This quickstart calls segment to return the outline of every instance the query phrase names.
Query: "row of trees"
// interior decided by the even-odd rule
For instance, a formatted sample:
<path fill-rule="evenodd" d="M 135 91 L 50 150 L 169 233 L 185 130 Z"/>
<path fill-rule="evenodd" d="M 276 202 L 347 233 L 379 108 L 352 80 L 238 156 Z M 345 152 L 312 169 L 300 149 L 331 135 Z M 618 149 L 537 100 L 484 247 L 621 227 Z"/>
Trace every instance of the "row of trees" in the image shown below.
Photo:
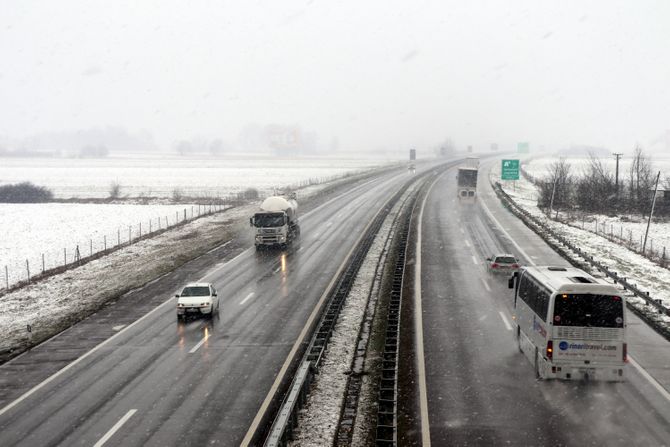
<path fill-rule="evenodd" d="M 541 180 L 534 180 L 540 191 L 539 206 L 550 209 L 553 195 L 553 210 L 573 211 L 578 210 L 587 212 L 604 214 L 625 213 L 647 215 L 650 209 L 657 174 L 650 159 L 640 148 L 636 147 L 630 167 L 625 171 L 618 174 L 605 165 L 601 159 L 592 155 L 582 175 L 577 175 L 573 172 L 572 167 L 565 159 L 561 159 L 548 167 L 548 175 Z M 670 200 L 657 199 L 655 215 L 670 215 Z M 670 189 L 670 177 L 662 177 L 658 188 Z"/>

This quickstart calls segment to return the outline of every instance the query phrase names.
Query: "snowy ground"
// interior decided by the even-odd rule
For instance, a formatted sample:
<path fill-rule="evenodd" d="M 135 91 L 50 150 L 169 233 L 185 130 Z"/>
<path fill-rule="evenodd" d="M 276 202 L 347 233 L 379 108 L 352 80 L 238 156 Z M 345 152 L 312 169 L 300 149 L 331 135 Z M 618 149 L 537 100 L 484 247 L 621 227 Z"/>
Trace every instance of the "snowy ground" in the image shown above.
<path fill-rule="evenodd" d="M 261 197 L 271 194 L 274 189 L 298 188 L 346 177 L 381 165 L 390 164 L 389 160 L 342 158 L 210 158 L 159 157 L 147 155 L 141 157 L 98 159 L 2 159 L 0 166 L 0 184 L 27 181 L 51 188 L 57 197 L 108 197 L 110 182 L 117 182 L 122 185 L 122 195 L 171 197 L 175 189 L 186 195 L 205 197 L 222 197 L 250 188 L 259 190 Z M 133 239 L 152 230 L 174 224 L 177 219 L 183 220 L 185 210 L 188 218 L 203 212 L 205 208 L 190 204 L 171 205 L 66 203 L 47 204 L 0 204 L 0 284 L 1 290 L 40 272 L 72 261 L 77 247 L 82 257 Z"/>
<path fill-rule="evenodd" d="M 549 176 L 549 167 L 559 160 L 559 156 L 539 156 L 537 157 L 532 157 L 529 162 L 524 163 L 524 168 L 528 173 L 537 178 Z M 565 161 L 571 166 L 571 173 L 577 176 L 581 176 L 589 163 L 589 157 L 564 157 Z M 651 157 L 652 170 L 654 174 L 660 170 L 662 182 L 666 176 L 670 176 L 670 158 Z M 630 168 L 632 151 L 630 154 L 625 154 L 620 160 L 620 180 L 625 181 L 628 177 L 628 172 Z M 606 158 L 600 158 L 603 164 L 610 172 L 614 173 L 616 162 L 614 156 Z"/>
<path fill-rule="evenodd" d="M 319 373 L 312 384 L 306 404 L 300 412 L 293 440 L 288 445 L 295 446 L 318 446 L 332 445 L 337 430 L 348 378 L 356 348 L 359 332 L 365 313 L 371 291 L 374 285 L 375 275 L 380 259 L 387 249 L 387 244 L 393 221 L 410 189 L 403 196 L 394 207 L 385 220 L 361 266 L 335 326 L 321 364 Z M 366 416 L 359 414 L 359 418 Z"/>
<path fill-rule="evenodd" d="M 0 185 L 28 181 L 51 188 L 57 198 L 105 198 L 109 196 L 110 186 L 113 182 L 120 184 L 122 196 L 139 197 L 172 197 L 175 190 L 189 197 L 222 197 L 242 191 L 248 188 L 255 188 L 263 194 L 270 193 L 274 188 L 288 186 L 298 187 L 334 179 L 347 174 L 398 161 L 385 158 L 370 158 L 302 157 L 298 158 L 278 157 L 236 157 L 216 158 L 204 156 L 200 158 L 161 154 L 144 154 L 143 156 L 125 157 L 112 157 L 104 159 L 72 159 L 50 158 L 40 159 L 2 158 L 0 165 Z"/>
<path fill-rule="evenodd" d="M 208 211 L 210 207 L 187 205 L 146 205 L 48 203 L 50 204 L 0 204 L 0 248 L 1 290 L 27 278 L 28 270 L 32 276 L 50 268 L 62 266 L 67 259 L 67 263 L 74 262 L 77 246 L 81 257 L 123 244 L 149 232 L 159 230 L 183 221 L 185 212 L 188 219 Z"/>
<path fill-rule="evenodd" d="M 670 270 L 660 266 L 631 250 L 621 245 L 614 243 L 607 239 L 580 228 L 581 222 L 577 221 L 570 225 L 546 219 L 542 211 L 537 208 L 536 203 L 537 192 L 533 184 L 522 179 L 516 182 L 503 182 L 503 189 L 512 197 L 514 201 L 532 214 L 543 218 L 554 232 L 562 235 L 586 252 L 593 256 L 597 260 L 638 286 L 642 291 L 648 291 L 652 298 L 661 300 L 666 307 L 670 307 Z M 492 181 L 499 181 L 499 170 L 493 168 L 489 174 Z M 642 305 L 643 301 L 637 298 L 630 298 L 629 302 Z M 670 317 L 665 316 L 660 319 L 670 326 Z M 670 228 L 665 226 L 666 232 L 670 232 Z M 667 237 L 667 233 L 663 234 Z"/>
<path fill-rule="evenodd" d="M 591 214 L 589 215 L 572 217 L 572 224 L 581 228 L 602 234 L 604 233 L 618 238 L 634 250 L 641 251 L 648 221 L 640 216 L 630 215 L 622 215 L 612 216 Z M 646 249 L 654 252 L 656 257 L 661 258 L 665 247 L 666 255 L 670 259 L 670 222 L 666 222 L 657 218 L 652 223 L 649 232 Z M 555 157 L 541 157 L 522 162 L 524 170 L 537 179 L 548 176 L 550 165 L 559 159 Z M 661 182 L 666 176 L 670 177 L 670 159 L 652 159 L 654 171 L 661 170 Z M 573 174 L 580 175 L 589 162 L 587 158 L 567 158 L 566 162 L 571 165 Z M 623 182 L 627 178 L 630 160 L 622 157 L 620 169 L 620 177 Z M 607 159 L 602 162 L 614 172 L 614 160 Z M 533 188 L 529 194 L 529 198 L 536 200 L 538 192 Z"/>

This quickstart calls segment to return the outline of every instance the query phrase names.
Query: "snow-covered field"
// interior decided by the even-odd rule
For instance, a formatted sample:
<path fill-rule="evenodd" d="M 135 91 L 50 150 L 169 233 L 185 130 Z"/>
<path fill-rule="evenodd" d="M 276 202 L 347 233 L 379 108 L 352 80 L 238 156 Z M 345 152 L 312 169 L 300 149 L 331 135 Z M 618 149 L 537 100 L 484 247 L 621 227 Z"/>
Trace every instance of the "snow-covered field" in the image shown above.
<path fill-rule="evenodd" d="M 388 163 L 398 161 L 385 158 L 347 158 L 305 157 L 297 158 L 275 157 L 256 158 L 244 157 L 213 158 L 204 156 L 200 158 L 161 154 L 148 154 L 143 156 L 127 157 L 112 157 L 104 159 L 70 159 L 54 158 L 34 159 L 8 158 L 0 159 L 0 185 L 27 181 L 50 188 L 57 198 L 109 198 L 110 186 L 114 182 L 120 184 L 122 196 L 172 197 L 175 190 L 185 196 L 198 197 L 222 197 L 254 187 L 262 193 L 290 185 L 299 186 L 329 180 L 348 173 L 357 172 Z"/>
<path fill-rule="evenodd" d="M 29 272 L 31 276 L 52 268 L 73 262 L 78 247 L 80 258 L 136 239 L 141 235 L 171 226 L 184 220 L 184 210 L 188 220 L 210 210 L 210 206 L 186 205 L 142 205 L 50 203 L 48 204 L 0 204 L 0 265 L 2 279 L 0 288 L 4 288 L 22 280 L 26 280 Z"/>
<path fill-rule="evenodd" d="M 176 259 L 187 260 L 206 252 L 222 242 L 247 231 L 246 219 L 256 208 L 257 204 L 249 204 L 201 218 L 151 238 L 143 240 L 76 268 L 10 292 L 0 298 L 2 309 L 0 313 L 0 357 L 12 352 L 19 352 L 59 332 L 78 320 L 85 317 L 109 300 L 128 290 L 139 286 L 175 268 Z M 299 202 L 319 194 L 326 187 L 348 182 L 349 178 L 326 184 L 314 185 L 297 190 Z M 30 334 L 25 331 L 28 324 L 33 329 Z"/>
<path fill-rule="evenodd" d="M 594 233 L 607 234 L 618 238 L 634 250 L 641 251 L 647 226 L 647 220 L 639 215 L 613 215 L 589 214 L 573 220 L 572 224 Z M 657 218 L 653 220 L 649 230 L 646 251 L 652 251 L 655 257 L 661 258 L 665 248 L 666 256 L 670 262 L 670 223 L 664 221 Z M 558 161 L 558 157 L 541 157 L 522 162 L 523 169 L 536 179 L 548 176 L 549 168 L 554 162 Z M 661 171 L 661 183 L 666 176 L 670 177 L 670 159 L 652 159 L 654 172 Z M 588 158 L 565 158 L 566 162 L 572 166 L 572 172 L 576 175 L 581 176 L 584 168 L 588 165 Z M 537 190 L 531 184 L 523 197 L 524 202 L 529 204 L 537 200 L 538 194 Z M 630 160 L 622 158 L 620 168 L 620 181 L 626 181 Z M 603 160 L 604 164 L 614 172 L 614 160 Z M 525 183 L 517 183 L 517 188 L 526 188 Z M 535 207 L 534 213 L 541 212 Z"/>
<path fill-rule="evenodd" d="M 523 162 L 523 168 L 531 175 L 537 178 L 548 176 L 551 165 L 560 159 L 558 156 L 540 156 L 531 158 L 528 162 Z M 564 157 L 566 163 L 570 164 L 572 175 L 581 176 L 589 164 L 589 157 Z M 651 166 L 654 174 L 661 170 L 661 183 L 666 176 L 670 176 L 670 158 L 650 157 Z M 620 159 L 619 174 L 620 181 L 627 181 L 631 162 L 630 153 L 627 158 L 625 155 Z M 604 167 L 614 174 L 616 165 L 615 156 L 607 158 L 600 158 Z"/>
<path fill-rule="evenodd" d="M 637 284 L 638 288 L 649 293 L 652 298 L 661 300 L 666 307 L 670 307 L 670 270 L 664 268 L 631 250 L 619 244 L 614 243 L 604 237 L 596 235 L 589 231 L 580 229 L 581 221 L 576 221 L 569 225 L 551 220 L 545 220 L 556 233 L 563 235 L 575 245 L 591 255 L 598 261 L 606 265 L 612 270 L 617 271 L 620 276 L 626 278 L 632 283 Z M 516 182 L 502 182 L 503 188 L 512 198 L 516 203 L 532 214 L 544 218 L 544 214 L 536 205 L 537 190 L 533 184 L 522 178 Z M 658 225 L 657 231 L 660 237 L 669 238 L 670 226 L 666 225 Z M 499 181 L 499 170 L 493 169 L 489 174 L 492 181 Z M 663 320 L 670 325 L 670 317 L 664 315 Z M 642 299 L 632 298 L 629 301 L 642 303 Z"/>
<path fill-rule="evenodd" d="M 2 159 L 0 166 L 0 184 L 28 181 L 52 189 L 56 197 L 104 198 L 109 196 L 110 183 L 115 182 L 121 185 L 121 194 L 135 197 L 144 196 L 171 197 L 176 189 L 185 196 L 216 197 L 226 196 L 250 188 L 256 188 L 262 196 L 271 194 L 275 188 L 300 187 L 310 184 L 316 184 L 391 163 L 387 159 L 356 158 L 199 158 L 147 155 L 140 157 L 97 159 Z M 179 213 L 179 221 L 183 220 L 185 209 L 188 219 L 205 210 L 197 205 L 146 205 L 53 203 L 55 204 L 0 204 L 0 281 L 1 289 L 41 272 L 43 268 L 50 269 L 73 261 L 77 247 L 82 257 L 133 239 L 152 230 L 174 224 Z"/>

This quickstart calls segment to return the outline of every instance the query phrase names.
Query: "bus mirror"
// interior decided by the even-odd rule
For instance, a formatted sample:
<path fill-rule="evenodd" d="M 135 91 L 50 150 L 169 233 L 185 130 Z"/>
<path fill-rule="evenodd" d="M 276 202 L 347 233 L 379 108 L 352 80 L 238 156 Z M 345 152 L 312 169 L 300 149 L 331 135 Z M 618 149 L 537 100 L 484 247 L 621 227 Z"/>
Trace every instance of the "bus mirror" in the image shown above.
<path fill-rule="evenodd" d="M 518 276 L 518 272 L 514 272 L 508 280 L 508 288 L 514 288 L 515 280 Z"/>

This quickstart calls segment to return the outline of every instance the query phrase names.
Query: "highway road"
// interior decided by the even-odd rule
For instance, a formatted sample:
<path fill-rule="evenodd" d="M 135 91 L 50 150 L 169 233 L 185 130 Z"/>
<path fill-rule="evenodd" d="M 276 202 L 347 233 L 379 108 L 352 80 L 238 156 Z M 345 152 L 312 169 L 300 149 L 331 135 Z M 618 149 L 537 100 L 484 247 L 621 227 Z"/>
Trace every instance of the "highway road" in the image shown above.
<path fill-rule="evenodd" d="M 203 271 L 193 270 L 182 281 L 211 281 L 218 290 L 221 301 L 220 317 L 211 320 L 193 320 L 181 325 L 177 323 L 174 298 L 165 300 L 146 315 L 102 343 L 54 376 L 50 376 L 17 401 L 6 401 L 0 415 L 0 446 L 104 445 L 113 446 L 240 445 L 250 428 L 294 350 L 299 349 L 307 327 L 325 292 L 368 222 L 412 174 L 400 169 L 351 188 L 301 216 L 302 238 L 300 245 L 286 251 L 257 254 L 252 247 L 233 259 Z M 56 337 L 32 353 L 27 353 L 0 368 L 4 385 L 11 379 L 21 386 L 21 378 L 11 374 L 22 364 L 39 370 L 41 361 L 77 348 L 77 337 L 69 337 L 69 346 Z M 158 282 L 143 289 L 142 294 L 169 293 Z M 91 331 L 77 331 L 76 326 L 72 329 L 82 340 L 97 335 Z"/>
<path fill-rule="evenodd" d="M 434 445 L 669 445 L 670 438 L 670 344 L 628 311 L 629 352 L 641 368 L 627 364 L 627 381 L 623 383 L 588 383 L 536 380 L 530 362 L 519 353 L 512 329 L 512 293 L 505 278 L 486 273 L 485 258 L 496 252 L 516 253 L 526 264 L 548 265 L 567 265 L 546 244 L 499 204 L 486 178 L 487 168 L 480 173 L 479 198 L 477 204 L 459 204 L 455 189 L 455 171 L 449 170 L 436 182 L 426 200 L 422 229 L 421 262 L 422 313 L 429 440 Z M 414 394 L 419 396 L 418 384 Z"/>

